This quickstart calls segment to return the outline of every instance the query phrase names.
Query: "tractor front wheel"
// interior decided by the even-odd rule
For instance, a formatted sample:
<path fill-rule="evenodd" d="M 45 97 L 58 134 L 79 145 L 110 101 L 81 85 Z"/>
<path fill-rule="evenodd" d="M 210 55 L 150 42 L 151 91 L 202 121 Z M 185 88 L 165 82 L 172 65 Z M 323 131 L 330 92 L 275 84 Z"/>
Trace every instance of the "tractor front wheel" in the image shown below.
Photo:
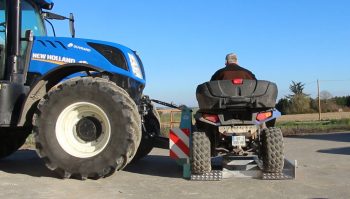
<path fill-rule="evenodd" d="M 82 179 L 91 178 L 100 178 L 111 174 L 116 170 L 121 169 L 127 165 L 134 156 L 141 139 L 141 121 L 136 104 L 134 102 L 125 91 L 112 82 L 101 78 L 84 77 L 67 81 L 54 88 L 39 102 L 38 107 L 33 120 L 37 151 L 40 157 L 44 159 L 49 169 L 57 171 L 62 177 L 67 178 L 71 177 L 72 175 Z"/>

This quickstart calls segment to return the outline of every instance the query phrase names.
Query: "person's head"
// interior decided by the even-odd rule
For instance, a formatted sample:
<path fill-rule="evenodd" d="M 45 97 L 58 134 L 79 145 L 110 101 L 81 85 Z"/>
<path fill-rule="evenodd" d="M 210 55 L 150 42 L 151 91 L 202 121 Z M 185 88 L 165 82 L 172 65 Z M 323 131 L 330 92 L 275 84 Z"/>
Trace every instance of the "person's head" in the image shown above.
<path fill-rule="evenodd" d="M 238 62 L 237 55 L 233 53 L 228 54 L 226 56 L 226 60 L 225 65 L 233 64 L 237 64 Z"/>

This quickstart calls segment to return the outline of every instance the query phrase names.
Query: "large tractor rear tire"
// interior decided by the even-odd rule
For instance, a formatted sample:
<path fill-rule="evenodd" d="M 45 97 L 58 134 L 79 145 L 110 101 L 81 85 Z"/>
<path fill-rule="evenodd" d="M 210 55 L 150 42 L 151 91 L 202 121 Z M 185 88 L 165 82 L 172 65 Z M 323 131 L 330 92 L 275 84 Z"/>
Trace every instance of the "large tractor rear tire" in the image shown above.
<path fill-rule="evenodd" d="M 211 150 L 210 141 L 208 137 L 205 132 L 193 132 L 193 133 L 190 145 L 191 147 L 191 156 L 190 160 L 191 168 L 191 172 L 194 174 L 201 174 L 212 171 L 211 170 Z"/>
<path fill-rule="evenodd" d="M 144 121 L 145 129 L 143 129 L 141 142 L 139 147 L 133 160 L 133 162 L 135 162 L 142 158 L 146 156 L 151 152 L 154 147 L 154 142 L 156 137 L 160 135 L 160 118 L 159 114 L 154 106 L 152 104 L 152 110 L 148 114 L 144 116 Z"/>
<path fill-rule="evenodd" d="M 39 103 L 33 121 L 37 152 L 42 159 L 44 159 L 48 168 L 57 172 L 64 178 L 68 178 L 72 176 L 83 179 L 90 178 L 96 179 L 110 175 L 116 170 L 124 168 L 133 158 L 140 143 L 141 137 L 141 121 L 136 104 L 123 89 L 112 82 L 102 78 L 85 77 L 76 79 L 69 80 L 52 89 Z"/>
<path fill-rule="evenodd" d="M 0 159 L 8 156 L 15 152 L 25 143 L 26 139 L 31 131 L 31 130 L 23 128 L 0 128 Z"/>
<path fill-rule="evenodd" d="M 284 150 L 283 135 L 280 129 L 279 128 L 271 127 L 272 128 L 267 128 L 263 130 L 262 135 L 262 144 L 261 148 L 262 148 L 261 154 L 262 152 L 262 157 L 264 172 L 271 173 L 278 173 L 282 172 L 284 165 Z"/>

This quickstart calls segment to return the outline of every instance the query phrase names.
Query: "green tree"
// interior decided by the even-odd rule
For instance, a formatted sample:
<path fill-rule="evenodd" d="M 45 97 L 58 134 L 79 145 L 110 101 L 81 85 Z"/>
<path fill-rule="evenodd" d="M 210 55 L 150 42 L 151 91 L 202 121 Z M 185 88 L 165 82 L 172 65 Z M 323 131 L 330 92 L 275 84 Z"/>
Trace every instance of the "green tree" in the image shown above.
<path fill-rule="evenodd" d="M 318 98 L 312 99 L 311 97 L 310 100 L 310 106 L 311 112 L 318 112 Z"/>
<path fill-rule="evenodd" d="M 344 96 L 338 97 L 339 96 L 335 97 L 334 98 L 334 99 L 337 105 L 344 107 L 347 106 L 347 98 L 350 96 Z"/>
<path fill-rule="evenodd" d="M 289 87 L 290 91 L 294 94 L 288 96 L 291 98 L 296 95 L 307 95 L 303 93 L 305 92 L 303 92 L 305 84 L 304 84 L 301 82 L 296 82 L 292 81 L 292 83 Z"/>
<path fill-rule="evenodd" d="M 312 112 L 310 104 L 311 104 L 311 99 L 308 94 L 305 94 L 304 91 L 304 86 L 306 85 L 301 82 L 296 82 L 292 81 L 292 83 L 289 87 L 289 88 L 292 93 L 292 94 L 287 96 L 287 98 L 289 101 L 289 103 L 288 112 L 292 114 L 298 114 Z"/>
<path fill-rule="evenodd" d="M 312 112 L 311 109 L 310 105 L 311 99 L 307 95 L 303 95 L 299 94 L 298 95 L 294 95 L 292 99 L 291 97 L 290 103 L 291 103 L 289 110 L 290 113 L 293 114 L 299 114 Z"/>
<path fill-rule="evenodd" d="M 337 104 L 331 93 L 325 90 L 320 92 L 321 106 L 322 112 L 333 112 L 338 111 L 340 107 Z"/>
<path fill-rule="evenodd" d="M 290 103 L 288 99 L 286 98 L 281 98 L 276 105 L 276 109 L 278 109 L 281 113 L 282 114 L 284 115 L 289 113 L 289 109 Z"/>

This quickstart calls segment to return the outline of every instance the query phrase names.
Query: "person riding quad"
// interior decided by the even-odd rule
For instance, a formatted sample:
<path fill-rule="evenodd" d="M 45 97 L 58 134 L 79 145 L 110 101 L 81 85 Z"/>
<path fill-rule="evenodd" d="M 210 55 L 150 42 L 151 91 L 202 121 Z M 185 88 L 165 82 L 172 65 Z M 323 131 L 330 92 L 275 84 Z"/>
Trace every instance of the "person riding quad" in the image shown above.
<path fill-rule="evenodd" d="M 233 53 L 231 53 L 226 55 L 226 61 L 225 63 L 226 67 L 222 68 L 215 72 L 210 81 L 221 80 L 230 80 L 239 78 L 244 79 L 246 79 L 257 80 L 254 74 L 250 71 L 238 65 L 238 62 L 237 55 Z"/>

